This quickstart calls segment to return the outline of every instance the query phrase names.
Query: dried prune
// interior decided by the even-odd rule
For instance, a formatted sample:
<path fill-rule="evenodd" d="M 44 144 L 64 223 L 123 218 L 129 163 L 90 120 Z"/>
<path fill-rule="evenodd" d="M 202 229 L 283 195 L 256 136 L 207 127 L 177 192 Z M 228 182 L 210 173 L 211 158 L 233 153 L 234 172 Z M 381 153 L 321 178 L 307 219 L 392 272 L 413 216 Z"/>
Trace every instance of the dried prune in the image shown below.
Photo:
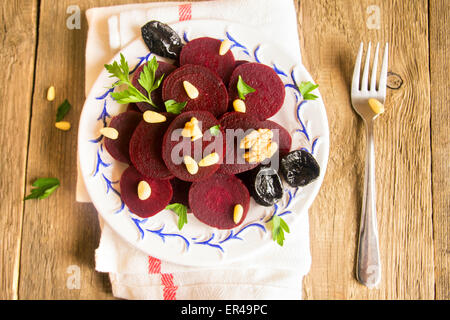
<path fill-rule="evenodd" d="M 280 168 L 281 173 L 286 182 L 292 187 L 304 186 L 308 184 L 317 178 L 320 174 L 320 168 L 317 162 L 313 156 L 308 152 L 304 150 L 297 150 L 289 153 L 281 159 Z"/>
<path fill-rule="evenodd" d="M 283 188 L 280 176 L 278 175 L 277 171 L 269 166 L 261 165 L 250 171 L 245 172 L 239 175 L 239 176 L 244 182 L 248 188 L 252 196 L 257 203 L 263 206 L 271 206 L 283 197 Z"/>
<path fill-rule="evenodd" d="M 171 28 L 167 25 L 159 21 L 152 20 L 145 24 L 141 29 L 142 38 L 151 52 L 156 54 L 162 57 L 173 59 L 178 59 L 179 54 L 182 48 L 182 44 L 181 39 L 177 33 Z"/>

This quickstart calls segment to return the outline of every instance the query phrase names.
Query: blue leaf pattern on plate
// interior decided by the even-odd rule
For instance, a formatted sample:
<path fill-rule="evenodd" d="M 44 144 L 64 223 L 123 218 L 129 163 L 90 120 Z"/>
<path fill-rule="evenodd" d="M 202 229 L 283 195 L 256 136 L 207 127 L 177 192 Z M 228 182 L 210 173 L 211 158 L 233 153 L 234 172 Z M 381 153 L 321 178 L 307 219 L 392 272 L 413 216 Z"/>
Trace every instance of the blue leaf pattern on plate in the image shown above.
<path fill-rule="evenodd" d="M 281 207 L 277 204 L 274 204 L 272 212 L 267 216 L 261 218 L 257 221 L 251 222 L 237 230 L 231 230 L 223 240 L 217 238 L 215 233 L 210 234 L 207 240 L 200 241 L 195 237 L 188 238 L 179 233 L 169 232 L 165 232 L 165 225 L 157 229 L 152 229 L 144 226 L 148 221 L 148 219 L 139 219 L 130 215 L 130 219 L 135 224 L 142 240 L 147 233 L 152 234 L 159 237 L 166 244 L 166 238 L 177 238 L 182 240 L 185 244 L 186 250 L 188 250 L 191 244 L 197 245 L 206 246 L 224 253 L 226 248 L 222 246 L 232 240 L 236 240 L 245 241 L 241 234 L 246 230 L 259 230 L 265 233 L 267 232 L 266 224 L 276 215 L 281 216 L 288 215 L 293 213 L 290 208 L 294 199 L 297 195 L 299 188 L 292 190 L 285 190 L 286 198 L 285 205 Z M 301 109 L 308 102 L 301 99 L 301 94 L 297 86 L 297 82 L 294 75 L 294 70 L 291 71 L 290 76 L 273 62 L 272 67 L 275 72 L 286 79 L 285 88 L 293 89 L 296 101 L 296 118 L 300 127 L 295 131 L 302 134 L 311 146 L 310 150 L 306 147 L 301 148 L 314 154 L 316 144 L 319 138 L 317 137 L 311 141 L 310 134 L 301 115 Z M 112 165 L 103 160 L 101 155 L 103 152 L 102 135 L 89 140 L 90 142 L 99 144 L 97 152 L 97 160 L 95 169 L 93 174 L 94 178 L 100 172 L 106 186 L 106 195 L 111 191 L 121 200 L 121 207 L 114 213 L 120 213 L 125 211 L 125 205 L 120 196 L 120 192 L 113 186 L 120 181 L 114 181 L 106 176 L 102 169 Z M 111 87 L 95 99 L 103 101 L 102 110 L 96 121 L 101 121 L 105 128 L 107 125 L 107 119 L 111 117 L 107 109 L 107 99 L 114 90 L 115 87 Z M 249 49 L 228 32 L 226 32 L 226 38 L 233 42 L 232 48 L 237 48 L 251 58 Z M 137 57 L 138 62 L 129 74 L 131 74 L 143 63 L 149 60 L 151 53 L 141 57 Z M 261 47 L 258 45 L 253 52 L 253 57 L 256 62 L 262 63 L 259 55 Z M 183 39 L 186 43 L 189 42 L 186 30 L 183 34 Z"/>

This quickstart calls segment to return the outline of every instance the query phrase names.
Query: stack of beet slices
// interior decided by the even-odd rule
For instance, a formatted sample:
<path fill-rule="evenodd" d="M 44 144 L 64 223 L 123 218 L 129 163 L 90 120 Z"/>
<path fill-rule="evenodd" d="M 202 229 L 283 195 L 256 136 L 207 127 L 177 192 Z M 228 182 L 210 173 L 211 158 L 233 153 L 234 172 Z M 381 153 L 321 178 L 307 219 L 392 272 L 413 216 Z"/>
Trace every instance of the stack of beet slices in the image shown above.
<path fill-rule="evenodd" d="M 184 45 L 175 64 L 159 62 L 156 77 L 164 76 L 161 86 L 151 94 L 152 100 L 159 108 L 143 103 L 129 104 L 127 111 L 114 117 L 108 126 L 117 129 L 118 139 L 105 138 L 105 147 L 114 159 L 129 164 L 120 179 L 121 197 L 132 213 L 144 218 L 152 216 L 163 210 L 171 203 L 180 203 L 188 207 L 197 219 L 210 226 L 220 229 L 234 228 L 244 221 L 249 208 L 250 196 L 248 189 L 237 175 L 257 167 L 259 163 L 248 163 L 241 154 L 246 151 L 239 148 L 240 140 L 251 131 L 262 129 L 277 130 L 279 155 L 289 153 L 291 146 L 291 136 L 281 125 L 267 119 L 277 113 L 283 105 L 285 92 L 283 83 L 272 68 L 259 63 L 236 61 L 231 50 L 219 55 L 221 40 L 206 37 L 193 40 Z M 245 95 L 246 112 L 235 112 L 231 103 L 240 96 L 236 86 L 239 78 L 255 90 Z M 186 104 L 179 115 L 165 112 L 164 102 L 170 100 Z M 143 113 L 150 110 L 165 116 L 165 121 L 150 123 L 144 120 Z M 151 189 L 150 197 L 143 199 L 138 196 L 138 186 L 143 180 Z M 133 75 L 132 84 L 144 94 L 148 94 L 138 81 L 144 66 L 140 66 Z M 186 92 L 186 81 L 197 89 L 198 95 L 194 97 Z M 243 211 L 238 220 L 234 212 L 237 205 L 242 206 Z M 238 130 L 231 139 L 226 139 L 229 129 Z M 194 126 L 196 131 L 190 131 Z"/>

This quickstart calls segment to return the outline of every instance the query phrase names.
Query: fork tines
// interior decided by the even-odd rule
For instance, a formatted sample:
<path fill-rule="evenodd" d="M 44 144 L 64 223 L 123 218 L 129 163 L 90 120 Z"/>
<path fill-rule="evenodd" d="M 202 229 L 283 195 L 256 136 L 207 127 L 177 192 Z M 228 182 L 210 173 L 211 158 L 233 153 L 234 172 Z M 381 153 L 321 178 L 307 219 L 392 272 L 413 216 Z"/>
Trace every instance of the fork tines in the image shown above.
<path fill-rule="evenodd" d="M 382 63 L 380 76 L 379 80 L 378 87 L 376 87 L 377 77 L 378 57 L 379 49 L 380 46 L 378 42 L 375 51 L 374 59 L 372 67 L 372 72 L 371 74 L 370 87 L 368 82 L 371 52 L 371 44 L 369 41 L 362 78 L 360 84 L 360 74 L 363 51 L 364 44 L 361 42 L 356 61 L 354 69 L 353 77 L 352 82 L 352 94 L 359 91 L 364 92 L 376 92 L 380 95 L 384 97 L 386 92 L 387 73 L 388 63 L 388 43 L 385 44 L 383 59 Z"/>

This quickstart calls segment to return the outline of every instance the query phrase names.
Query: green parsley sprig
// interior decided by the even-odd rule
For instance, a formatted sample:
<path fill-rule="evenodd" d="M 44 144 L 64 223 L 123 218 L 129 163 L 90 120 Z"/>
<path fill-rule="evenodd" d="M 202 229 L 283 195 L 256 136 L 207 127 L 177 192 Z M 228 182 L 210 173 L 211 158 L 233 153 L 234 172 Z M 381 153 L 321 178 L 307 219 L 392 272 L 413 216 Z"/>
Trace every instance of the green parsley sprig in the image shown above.
<path fill-rule="evenodd" d="M 287 224 L 280 216 L 274 215 L 270 221 L 267 223 L 271 226 L 272 232 L 272 236 L 273 240 L 277 242 L 282 247 L 285 239 L 284 232 L 285 232 L 289 233 L 290 232 L 289 228 Z"/>
<path fill-rule="evenodd" d="M 165 209 L 173 211 L 178 217 L 178 222 L 177 226 L 180 231 L 187 222 L 187 207 L 184 205 L 180 203 L 174 203 L 172 204 L 167 205 Z"/>
<path fill-rule="evenodd" d="M 256 91 L 256 89 L 252 88 L 252 87 L 245 83 L 240 74 L 238 77 L 237 85 L 237 89 L 238 95 L 241 100 L 245 100 L 245 96 L 248 94 Z"/>
<path fill-rule="evenodd" d="M 221 133 L 220 129 L 220 125 L 219 124 L 214 126 L 213 125 L 210 129 L 209 127 L 209 130 L 211 134 L 211 135 L 216 136 L 217 136 Z"/>
<path fill-rule="evenodd" d="M 71 108 L 71 105 L 67 99 L 65 99 L 59 106 L 57 110 L 56 117 L 56 122 L 62 121 Z"/>
<path fill-rule="evenodd" d="M 156 58 L 154 57 L 146 64 L 145 64 L 138 80 L 139 84 L 147 91 L 148 97 L 143 94 L 135 87 L 133 85 L 130 79 L 130 72 L 128 64 L 123 54 L 120 54 L 120 64 L 116 61 L 109 65 L 107 64 L 104 65 L 107 70 L 110 74 L 110 77 L 115 77 L 119 80 L 113 84 L 113 88 L 120 85 L 128 85 L 127 89 L 119 92 L 112 92 L 111 95 L 118 103 L 123 104 L 142 102 L 144 102 L 158 108 L 151 99 L 151 92 L 155 90 L 160 86 L 164 76 L 163 74 L 158 80 L 155 76 L 158 65 Z"/>
<path fill-rule="evenodd" d="M 309 93 L 320 86 L 309 81 L 305 82 L 306 81 L 302 81 L 297 87 L 301 94 L 304 100 L 314 100 L 318 98 L 319 97 L 311 93 Z"/>
<path fill-rule="evenodd" d="M 32 189 L 30 194 L 25 197 L 24 200 L 35 199 L 44 199 L 50 196 L 60 185 L 60 181 L 56 178 L 38 178 L 32 185 L 33 189 Z"/>
<path fill-rule="evenodd" d="M 180 114 L 182 109 L 186 106 L 187 102 L 183 102 L 179 103 L 176 101 L 171 99 L 171 100 L 164 101 L 167 112 L 175 114 Z"/>

